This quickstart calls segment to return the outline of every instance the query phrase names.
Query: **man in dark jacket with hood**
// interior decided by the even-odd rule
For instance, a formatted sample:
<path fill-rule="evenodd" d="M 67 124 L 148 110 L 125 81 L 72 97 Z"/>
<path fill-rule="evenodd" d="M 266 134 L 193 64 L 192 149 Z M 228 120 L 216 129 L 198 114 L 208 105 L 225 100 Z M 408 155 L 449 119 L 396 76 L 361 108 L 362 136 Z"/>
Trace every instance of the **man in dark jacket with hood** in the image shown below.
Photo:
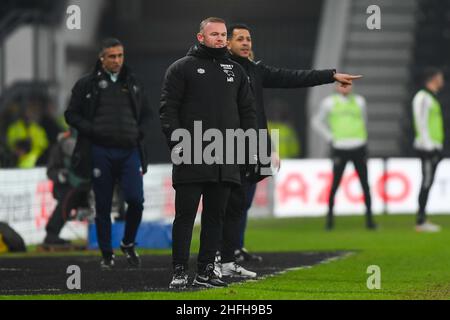
<path fill-rule="evenodd" d="M 267 120 L 264 107 L 263 94 L 263 88 L 303 88 L 332 83 L 336 81 L 344 85 L 350 85 L 352 81 L 362 77 L 338 73 L 334 70 L 291 70 L 272 67 L 260 62 L 255 63 L 251 58 L 252 53 L 252 40 L 249 27 L 244 24 L 236 24 L 228 26 L 228 47 L 231 53 L 231 59 L 243 66 L 250 80 L 250 84 L 255 97 L 258 129 L 267 129 Z M 223 240 L 221 253 L 222 271 L 223 276 L 256 277 L 255 273 L 244 269 L 237 262 L 244 260 L 263 260 L 258 256 L 250 254 L 244 249 L 244 239 L 247 217 L 247 212 L 251 206 L 257 183 L 268 176 L 260 171 L 265 166 L 260 164 L 258 172 L 242 178 L 243 182 L 240 187 L 234 189 L 230 196 L 224 221 Z M 273 147 L 268 147 L 267 159 L 273 158 L 279 165 L 279 161 L 274 153 Z M 272 144 L 269 138 L 268 145 Z"/>
<path fill-rule="evenodd" d="M 114 266 L 114 256 L 111 241 L 111 211 L 114 182 L 119 181 L 128 207 L 126 215 L 125 233 L 120 246 L 130 265 L 136 267 L 140 265 L 140 260 L 135 250 L 135 239 L 142 216 L 144 199 L 143 194 L 143 179 L 142 175 L 146 173 L 148 162 L 146 143 L 149 133 L 148 129 L 151 112 L 142 86 L 124 63 L 124 47 L 118 39 L 108 39 L 103 42 L 96 67 L 93 73 L 81 78 L 75 85 L 72 91 L 72 96 L 65 117 L 68 124 L 76 129 L 78 133 L 77 142 L 72 159 L 72 164 L 76 173 L 82 177 L 92 178 L 96 205 L 96 224 L 98 241 L 103 257 L 101 267 L 108 270 Z"/>
<path fill-rule="evenodd" d="M 197 38 L 200 43 L 192 47 L 187 56 L 173 63 L 167 71 L 163 85 L 161 101 L 160 117 L 164 134 L 172 151 L 173 171 L 173 184 L 176 191 L 175 207 L 176 213 L 173 229 L 173 259 L 174 275 L 169 288 L 186 288 L 188 279 L 186 272 L 188 267 L 189 253 L 193 226 L 201 195 L 203 198 L 203 208 L 201 225 L 200 248 L 198 259 L 198 273 L 193 282 L 193 286 L 208 287 L 223 287 L 228 285 L 219 279 L 214 272 L 214 258 L 221 238 L 222 222 L 226 206 L 232 187 L 240 184 L 240 169 L 237 163 L 230 164 L 219 159 L 213 163 L 207 163 L 202 156 L 205 149 L 205 142 L 196 150 L 195 144 L 202 140 L 203 133 L 210 129 L 219 130 L 224 137 L 227 129 L 256 129 L 256 117 L 253 98 L 245 71 L 236 63 L 230 60 L 226 44 L 226 24 L 221 18 L 208 18 L 201 23 Z M 191 151 L 181 147 L 173 141 L 182 130 L 194 136 L 192 140 L 194 161 L 189 163 L 185 161 L 178 164 L 174 161 L 175 155 L 185 154 Z M 196 156 L 201 156 L 200 162 L 194 160 Z M 195 135 L 200 131 L 201 137 Z"/>

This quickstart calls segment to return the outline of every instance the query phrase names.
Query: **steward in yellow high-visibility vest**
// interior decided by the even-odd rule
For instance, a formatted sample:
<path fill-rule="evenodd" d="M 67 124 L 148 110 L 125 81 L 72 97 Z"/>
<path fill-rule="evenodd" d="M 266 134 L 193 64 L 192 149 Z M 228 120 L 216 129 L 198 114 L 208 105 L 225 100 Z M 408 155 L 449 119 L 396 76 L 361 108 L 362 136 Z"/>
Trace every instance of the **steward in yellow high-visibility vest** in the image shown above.
<path fill-rule="evenodd" d="M 352 93 L 352 86 L 345 86 L 337 85 L 337 93 L 325 98 L 320 105 L 319 110 L 313 121 L 313 127 L 332 145 L 333 171 L 333 181 L 329 199 L 329 208 L 327 218 L 326 227 L 329 231 L 334 228 L 333 213 L 335 196 L 348 161 L 352 161 L 358 174 L 364 194 L 364 198 L 366 207 L 366 227 L 371 230 L 376 229 L 376 225 L 373 220 L 372 216 L 370 188 L 368 183 L 367 160 L 367 141 L 368 137 L 367 128 L 367 123 L 366 102 L 363 97 Z"/>
<path fill-rule="evenodd" d="M 300 144 L 296 131 L 290 124 L 279 121 L 268 121 L 268 128 L 269 132 L 272 130 L 278 130 L 279 137 L 278 154 L 281 159 L 290 159 L 299 157 L 301 155 L 300 152 L 301 151 Z"/>
<path fill-rule="evenodd" d="M 35 122 L 27 122 L 21 119 L 20 119 L 8 126 L 7 133 L 7 140 L 8 146 L 18 157 L 17 167 L 22 168 L 31 168 L 35 167 L 37 161 L 47 148 L 49 144 L 46 132 L 40 125 Z"/>

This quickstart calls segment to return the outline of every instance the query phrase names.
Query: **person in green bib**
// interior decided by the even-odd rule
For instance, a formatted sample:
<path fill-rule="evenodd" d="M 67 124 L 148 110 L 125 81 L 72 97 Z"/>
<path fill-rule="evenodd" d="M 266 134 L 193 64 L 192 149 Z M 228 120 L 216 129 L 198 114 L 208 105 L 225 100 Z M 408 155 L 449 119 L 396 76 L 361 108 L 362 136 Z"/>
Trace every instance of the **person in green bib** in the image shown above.
<path fill-rule="evenodd" d="M 427 221 L 426 214 L 426 207 L 430 190 L 433 184 L 436 171 L 439 163 L 443 157 L 442 153 L 444 141 L 444 127 L 441 106 L 436 94 L 444 87 L 444 76 L 442 70 L 431 68 L 424 71 L 424 88 L 418 91 L 414 98 L 412 103 L 415 133 L 414 147 L 421 160 L 423 177 L 418 201 L 419 205 L 416 224 L 416 231 L 421 232 L 436 232 L 440 231 L 440 227 Z"/>
<path fill-rule="evenodd" d="M 347 162 L 352 161 L 359 177 L 364 194 L 364 198 L 366 209 L 366 226 L 369 230 L 373 230 L 377 228 L 372 216 L 370 188 L 368 182 L 367 157 L 367 126 L 366 101 L 362 96 L 352 93 L 352 85 L 343 86 L 339 83 L 336 88 L 337 93 L 330 96 L 324 99 L 319 107 L 319 111 L 313 120 L 313 126 L 331 145 L 331 150 L 333 161 L 333 180 L 329 198 L 329 208 L 326 221 L 326 229 L 331 231 L 334 227 L 334 220 L 333 213 L 335 196 L 344 172 Z"/>

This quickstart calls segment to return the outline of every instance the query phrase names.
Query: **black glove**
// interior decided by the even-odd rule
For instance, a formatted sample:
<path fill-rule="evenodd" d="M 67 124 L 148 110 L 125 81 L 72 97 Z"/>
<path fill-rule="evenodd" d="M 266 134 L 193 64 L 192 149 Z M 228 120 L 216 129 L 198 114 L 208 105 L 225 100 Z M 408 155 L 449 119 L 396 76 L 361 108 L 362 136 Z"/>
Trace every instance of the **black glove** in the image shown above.
<path fill-rule="evenodd" d="M 58 182 L 61 184 L 63 184 L 67 183 L 68 177 L 68 170 L 66 169 L 60 169 L 57 176 Z"/>
<path fill-rule="evenodd" d="M 180 155 L 181 158 L 183 154 L 183 148 L 180 146 L 177 147 L 173 147 L 171 151 L 171 152 L 175 154 Z"/>
<path fill-rule="evenodd" d="M 245 165 L 244 174 L 245 178 L 250 182 L 255 182 L 259 181 L 260 173 L 260 164 L 257 155 L 253 155 L 255 156 L 252 156 L 253 163 L 248 163 Z"/>
<path fill-rule="evenodd" d="M 171 154 L 171 159 L 172 163 L 174 160 L 173 156 L 174 158 L 175 155 L 181 158 L 183 157 L 183 147 L 179 146 L 177 146 L 178 144 L 178 142 L 173 142 L 169 147 Z M 182 164 L 180 163 L 175 163 L 175 162 L 179 162 L 175 160 L 174 164 Z"/>

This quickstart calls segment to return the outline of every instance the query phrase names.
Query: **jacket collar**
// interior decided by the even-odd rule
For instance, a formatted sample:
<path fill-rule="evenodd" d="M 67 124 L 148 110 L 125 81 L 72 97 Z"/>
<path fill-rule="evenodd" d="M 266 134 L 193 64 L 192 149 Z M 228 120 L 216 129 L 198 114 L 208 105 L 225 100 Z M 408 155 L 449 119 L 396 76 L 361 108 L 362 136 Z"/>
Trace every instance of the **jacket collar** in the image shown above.
<path fill-rule="evenodd" d="M 210 48 L 202 44 L 196 44 L 190 48 L 187 54 L 189 56 L 193 56 L 201 58 L 212 59 L 219 59 L 224 60 L 229 59 L 230 55 L 227 48 L 226 47 L 222 48 Z"/>
<path fill-rule="evenodd" d="M 105 70 L 103 68 L 100 60 L 97 60 L 93 72 L 92 70 L 92 75 L 96 78 L 100 78 L 102 77 L 109 76 Z M 131 76 L 131 72 L 129 67 L 125 64 L 124 63 L 118 77 L 118 81 L 127 82 Z"/>
<path fill-rule="evenodd" d="M 253 62 L 247 58 L 245 58 L 235 55 L 231 54 L 230 58 L 234 61 L 245 67 L 251 64 Z"/>

